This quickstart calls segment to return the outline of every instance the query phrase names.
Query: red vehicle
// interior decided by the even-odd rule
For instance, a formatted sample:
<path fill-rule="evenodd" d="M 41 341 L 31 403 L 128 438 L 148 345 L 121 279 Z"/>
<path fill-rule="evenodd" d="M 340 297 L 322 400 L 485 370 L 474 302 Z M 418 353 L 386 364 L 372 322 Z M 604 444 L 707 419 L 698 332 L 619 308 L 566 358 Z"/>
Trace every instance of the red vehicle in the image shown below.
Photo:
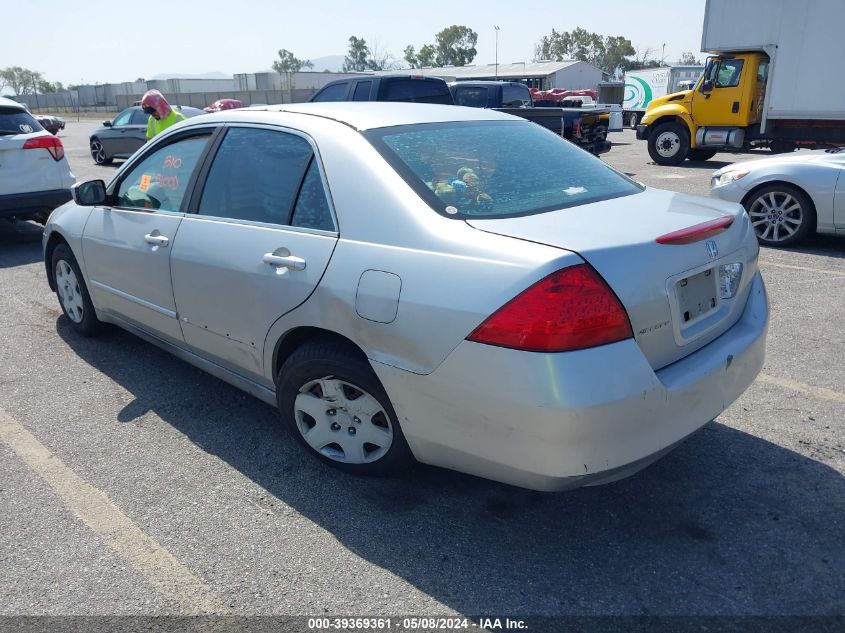
<path fill-rule="evenodd" d="M 244 103 L 236 99 L 220 99 L 203 109 L 206 112 L 217 112 L 225 110 L 241 108 L 244 107 Z"/>

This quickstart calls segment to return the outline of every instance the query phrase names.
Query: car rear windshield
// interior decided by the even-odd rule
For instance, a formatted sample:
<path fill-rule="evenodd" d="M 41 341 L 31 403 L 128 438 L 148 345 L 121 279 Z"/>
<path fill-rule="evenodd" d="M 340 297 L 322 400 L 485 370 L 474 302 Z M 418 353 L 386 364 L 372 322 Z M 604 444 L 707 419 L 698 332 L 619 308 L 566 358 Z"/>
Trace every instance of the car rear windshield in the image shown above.
<path fill-rule="evenodd" d="M 37 122 L 31 114 L 19 108 L 0 106 L 0 135 L 21 134 L 26 134 L 43 130 L 42 126 Z"/>
<path fill-rule="evenodd" d="M 441 81 L 428 80 L 424 79 L 403 78 L 397 79 L 382 80 L 379 98 L 382 101 L 428 103 L 432 104 L 453 105 L 452 97 L 447 84 Z"/>
<path fill-rule="evenodd" d="M 366 131 L 364 135 L 416 192 L 437 212 L 455 218 L 480 217 L 497 218 L 530 215 L 638 193 L 642 187 L 583 150 L 536 124 L 526 121 L 474 121 L 403 126 Z"/>

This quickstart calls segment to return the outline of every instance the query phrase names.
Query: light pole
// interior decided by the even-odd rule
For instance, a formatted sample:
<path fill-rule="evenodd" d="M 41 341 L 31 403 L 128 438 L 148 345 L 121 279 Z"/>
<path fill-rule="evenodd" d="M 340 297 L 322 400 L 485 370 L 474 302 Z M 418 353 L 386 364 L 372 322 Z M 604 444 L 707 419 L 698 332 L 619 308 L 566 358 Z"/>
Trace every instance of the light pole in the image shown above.
<path fill-rule="evenodd" d="M 494 24 L 495 34 L 495 77 L 498 81 L 498 35 L 500 27 Z"/>
<path fill-rule="evenodd" d="M 662 45 L 662 49 L 661 64 L 662 66 L 665 62 L 665 48 L 666 44 L 664 43 Z"/>

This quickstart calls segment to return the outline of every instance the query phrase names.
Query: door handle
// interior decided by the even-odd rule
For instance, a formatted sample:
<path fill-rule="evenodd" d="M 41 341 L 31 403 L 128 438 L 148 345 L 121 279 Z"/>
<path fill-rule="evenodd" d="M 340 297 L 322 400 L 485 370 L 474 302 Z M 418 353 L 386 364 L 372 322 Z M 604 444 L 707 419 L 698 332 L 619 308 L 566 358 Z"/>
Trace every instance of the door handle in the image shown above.
<path fill-rule="evenodd" d="M 306 263 L 304 259 L 290 255 L 287 256 L 277 255 L 273 253 L 265 253 L 262 260 L 269 265 L 278 268 L 287 268 L 291 270 L 300 271 L 306 269 Z"/>
<path fill-rule="evenodd" d="M 166 247 L 169 243 L 169 238 L 165 236 L 161 235 L 156 231 L 152 232 L 154 233 L 144 235 L 144 238 L 147 243 L 156 246 Z"/>

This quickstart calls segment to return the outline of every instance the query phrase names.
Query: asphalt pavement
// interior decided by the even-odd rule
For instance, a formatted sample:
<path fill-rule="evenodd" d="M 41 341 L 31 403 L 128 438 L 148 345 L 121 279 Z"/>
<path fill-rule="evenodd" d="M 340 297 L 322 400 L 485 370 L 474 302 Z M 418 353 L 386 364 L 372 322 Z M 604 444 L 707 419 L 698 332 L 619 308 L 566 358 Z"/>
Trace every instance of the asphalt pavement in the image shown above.
<path fill-rule="evenodd" d="M 48 286 L 41 257 L 40 226 L 0 224 L 0 473 L 0 615 L 298 614 L 303 615 L 826 615 L 845 614 L 845 288 L 845 238 L 815 237 L 796 250 L 762 249 L 760 259 L 772 306 L 766 365 L 759 380 L 721 416 L 659 462 L 631 478 L 613 484 L 554 495 L 528 491 L 424 466 L 398 479 L 366 479 L 340 473 L 315 461 L 282 429 L 274 409 L 117 328 L 91 340 L 73 334 Z M 711 162 L 666 168 L 650 164 L 645 145 L 627 131 L 614 135 L 607 163 L 649 185 L 706 196 L 712 171 L 743 156 L 719 154 Z M 76 179 L 110 178 L 115 168 L 94 166 L 86 148 L 93 121 L 70 121 L 61 136 Z"/>

